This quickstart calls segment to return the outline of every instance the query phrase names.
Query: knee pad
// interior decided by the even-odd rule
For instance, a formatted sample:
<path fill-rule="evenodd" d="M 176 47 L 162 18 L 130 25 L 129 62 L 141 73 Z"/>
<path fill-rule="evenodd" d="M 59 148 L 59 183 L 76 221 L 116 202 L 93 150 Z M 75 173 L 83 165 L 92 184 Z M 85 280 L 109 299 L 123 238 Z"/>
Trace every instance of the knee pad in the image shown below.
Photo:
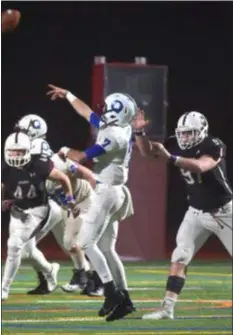
<path fill-rule="evenodd" d="M 177 246 L 175 250 L 174 250 L 172 254 L 171 261 L 173 263 L 178 263 L 186 265 L 188 265 L 191 260 L 193 256 L 194 249 L 190 247 Z"/>
<path fill-rule="evenodd" d="M 29 250 L 25 249 L 22 250 L 21 258 L 23 259 L 27 259 L 31 258 L 31 254 Z"/>
<path fill-rule="evenodd" d="M 14 236 L 16 237 L 9 237 L 8 241 L 7 242 L 7 252 L 8 256 L 13 257 L 18 256 L 22 249 L 24 244 L 22 240 L 18 237 Z"/>
<path fill-rule="evenodd" d="M 35 245 L 33 246 L 29 244 L 30 245 L 27 245 L 23 248 L 22 253 L 21 255 L 22 259 L 33 259 L 34 257 L 34 250 L 36 250 L 37 249 Z"/>
<path fill-rule="evenodd" d="M 73 244 L 74 240 L 69 237 L 64 236 L 63 241 L 63 246 L 65 250 L 69 252 L 71 248 L 72 248 L 74 243 Z"/>

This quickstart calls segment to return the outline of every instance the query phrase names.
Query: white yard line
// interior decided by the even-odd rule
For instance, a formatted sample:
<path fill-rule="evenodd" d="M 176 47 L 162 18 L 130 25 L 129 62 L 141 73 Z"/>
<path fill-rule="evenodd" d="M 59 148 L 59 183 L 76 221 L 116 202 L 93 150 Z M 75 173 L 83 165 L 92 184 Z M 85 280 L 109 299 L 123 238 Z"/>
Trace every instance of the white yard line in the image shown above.
<path fill-rule="evenodd" d="M 67 322 L 92 322 L 96 321 L 105 323 L 105 321 L 103 318 L 99 317 L 68 317 L 64 318 L 58 317 L 60 318 L 46 319 L 27 319 L 7 320 L 2 320 L 2 323 L 8 324 L 33 323 L 48 323 Z M 195 317 L 203 319 L 209 318 L 213 318 L 213 317 L 212 315 L 198 315 L 194 316 L 190 317 L 192 318 L 196 318 Z M 226 315 L 215 315 L 214 317 L 225 318 L 227 316 Z M 227 317 L 231 317 L 231 315 L 227 315 L 228 316 Z"/>
<path fill-rule="evenodd" d="M 62 299 L 64 300 L 37 300 L 36 303 L 51 304 L 64 304 L 69 303 L 82 304 L 99 302 L 103 302 L 103 299 L 82 300 L 68 300 Z M 217 299 L 213 300 L 199 299 L 179 299 L 179 303 L 194 303 L 192 302 L 199 303 L 229 303 L 233 301 L 231 300 L 227 300 Z M 161 299 L 142 299 L 140 300 L 134 300 L 134 303 L 140 303 L 157 302 L 161 302 Z"/>
<path fill-rule="evenodd" d="M 152 291 L 161 290 L 161 288 L 157 287 L 129 287 L 129 291 Z M 27 292 L 29 288 L 23 287 L 13 287 L 12 286 L 11 291 L 16 292 Z M 190 286 L 183 289 L 184 291 L 187 290 L 203 290 L 203 287 L 191 286 Z M 59 286 L 58 288 L 55 290 L 59 290 Z M 75 295 L 75 292 L 74 293 Z"/>

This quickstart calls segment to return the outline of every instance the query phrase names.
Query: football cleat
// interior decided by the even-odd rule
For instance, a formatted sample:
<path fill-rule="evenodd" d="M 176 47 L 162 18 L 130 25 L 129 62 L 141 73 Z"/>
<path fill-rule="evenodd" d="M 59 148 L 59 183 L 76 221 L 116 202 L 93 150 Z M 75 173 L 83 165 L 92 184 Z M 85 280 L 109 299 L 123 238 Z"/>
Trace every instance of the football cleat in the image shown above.
<path fill-rule="evenodd" d="M 68 293 L 71 293 L 79 291 L 85 289 L 86 284 L 87 286 L 87 282 L 88 280 L 87 275 L 84 269 L 74 269 L 73 271 L 73 275 L 69 283 L 67 283 L 61 286 L 62 290 Z"/>
<path fill-rule="evenodd" d="M 45 275 L 46 279 L 47 279 L 48 287 L 49 292 L 53 292 L 56 289 L 57 285 L 57 275 L 60 268 L 60 265 L 57 263 L 53 263 L 51 264 L 52 266 L 52 271 L 48 274 Z"/>
<path fill-rule="evenodd" d="M 7 290 L 2 289 L 1 295 L 1 299 L 2 301 L 6 301 L 7 300 L 9 295 L 9 291 Z"/>
<path fill-rule="evenodd" d="M 28 291 L 27 294 L 32 295 L 39 295 L 48 294 L 51 292 L 48 289 L 48 284 L 46 279 L 43 273 L 41 272 L 37 272 L 38 279 L 39 283 L 37 287 L 34 289 Z"/>
<path fill-rule="evenodd" d="M 101 317 L 108 315 L 111 311 L 114 311 L 117 307 L 117 306 L 123 302 L 124 298 L 124 296 L 122 292 L 120 291 L 115 291 L 115 293 L 114 294 L 110 296 L 106 296 L 105 299 L 104 303 L 100 310 L 99 309 L 98 315 Z"/>
<path fill-rule="evenodd" d="M 102 287 L 98 287 L 96 288 L 92 291 L 90 291 L 88 295 L 90 296 L 99 297 L 104 296 L 104 287 L 100 286 Z"/>
<path fill-rule="evenodd" d="M 111 312 L 107 317 L 106 320 L 107 322 L 118 320 L 123 318 L 127 315 L 131 313 L 136 311 L 136 308 L 134 307 L 132 302 L 129 296 L 128 291 L 125 290 L 121 292 L 124 294 L 124 300 L 117 306 Z"/>
<path fill-rule="evenodd" d="M 172 319 L 170 320 L 174 319 L 174 315 L 173 310 L 166 310 L 164 309 L 162 310 L 148 314 L 143 315 L 142 318 L 142 319 L 149 320 L 155 320 L 168 319 Z"/>

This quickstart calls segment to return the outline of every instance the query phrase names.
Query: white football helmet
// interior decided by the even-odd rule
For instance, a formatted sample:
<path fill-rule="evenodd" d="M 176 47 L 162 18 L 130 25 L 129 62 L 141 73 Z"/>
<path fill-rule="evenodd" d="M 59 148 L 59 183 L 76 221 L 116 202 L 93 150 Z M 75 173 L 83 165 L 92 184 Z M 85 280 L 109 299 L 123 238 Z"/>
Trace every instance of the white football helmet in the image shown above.
<path fill-rule="evenodd" d="M 38 138 L 41 138 L 46 136 L 47 130 L 48 128 L 46 123 L 44 119 L 41 117 L 37 115 L 33 114 L 30 114 L 23 117 L 16 123 L 15 128 L 17 130 L 25 133 L 29 136 L 31 140 Z"/>
<path fill-rule="evenodd" d="M 4 151 L 5 160 L 8 165 L 12 167 L 21 167 L 25 165 L 30 162 L 31 158 L 31 152 L 30 154 L 31 146 L 31 141 L 28 135 L 25 134 L 20 132 L 16 132 L 8 136 L 5 142 Z"/>
<path fill-rule="evenodd" d="M 202 114 L 198 112 L 194 111 L 191 111 L 184 114 L 179 118 L 175 132 L 176 134 L 176 138 L 179 146 L 182 150 L 189 149 L 197 145 L 203 141 L 208 135 L 208 122 L 205 116 Z"/>
<path fill-rule="evenodd" d="M 100 126 L 105 125 L 116 125 L 122 127 L 128 126 L 131 122 L 137 111 L 137 107 L 136 103 L 132 97 L 126 94 L 120 93 L 115 93 L 108 95 L 105 99 L 104 111 L 101 117 Z"/>

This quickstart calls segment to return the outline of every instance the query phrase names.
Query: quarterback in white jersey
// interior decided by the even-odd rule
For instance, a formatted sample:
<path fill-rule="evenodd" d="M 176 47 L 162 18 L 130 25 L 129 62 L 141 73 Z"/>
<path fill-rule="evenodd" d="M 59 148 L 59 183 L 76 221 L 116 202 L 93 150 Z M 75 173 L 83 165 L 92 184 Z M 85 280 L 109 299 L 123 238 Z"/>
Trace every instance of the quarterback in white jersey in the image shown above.
<path fill-rule="evenodd" d="M 85 216 L 83 222 L 78 238 L 80 248 L 84 250 L 102 281 L 104 286 L 105 303 L 99 312 L 99 316 L 103 316 L 108 315 L 105 321 L 113 321 L 122 318 L 135 310 L 129 295 L 127 287 L 127 282 L 123 265 L 115 250 L 115 246 L 118 233 L 118 222 L 133 214 L 133 206 L 130 192 L 125 185 L 128 178 L 128 166 L 131 155 L 132 147 L 131 137 L 132 135 L 132 129 L 130 124 L 136 112 L 137 107 L 135 102 L 130 96 L 120 93 L 114 93 L 105 98 L 105 110 L 101 117 L 96 114 L 82 101 L 66 90 L 52 85 L 48 85 L 51 89 L 48 93 L 53 101 L 58 98 L 64 98 L 68 100 L 75 110 L 95 127 L 98 131 L 96 143 L 82 152 L 65 147 L 61 148 L 59 154 L 64 158 L 69 158 L 78 162 L 88 159 L 94 159 L 95 163 L 94 170 L 96 176 L 97 184 L 95 191 L 95 201 Z"/>
<path fill-rule="evenodd" d="M 96 179 L 101 182 L 110 185 L 121 185 L 126 183 L 128 179 L 128 167 L 131 156 L 132 150 L 132 130 L 130 125 L 123 128 L 117 127 L 103 127 L 99 129 L 96 141 L 96 145 L 102 146 L 107 154 L 98 156 L 99 157 L 94 158 L 95 165 L 94 166 L 94 171 L 96 175 Z"/>
<path fill-rule="evenodd" d="M 70 165 L 61 162 L 51 149 L 49 144 L 45 139 L 47 132 L 47 125 L 44 119 L 37 115 L 33 114 L 29 114 L 21 118 L 16 125 L 15 128 L 28 134 L 31 139 L 31 154 L 40 156 L 41 157 L 50 157 L 58 169 L 68 175 L 68 170 L 72 168 L 74 173 L 74 164 L 72 165 L 70 160 Z M 37 243 L 51 230 L 58 244 L 66 254 L 70 255 L 74 265 L 73 275 L 69 284 L 64 285 L 63 289 L 67 291 L 75 291 L 85 286 L 87 282 L 87 272 L 90 267 L 84 256 L 84 252 L 80 250 L 71 253 L 65 248 L 64 243 L 65 222 L 67 218 L 67 211 L 63 210 L 63 219 L 58 221 L 55 217 L 50 219 L 38 238 Z M 81 208 L 85 208 L 85 199 L 89 198 L 91 186 L 87 181 L 79 179 L 77 181 L 72 178 L 72 185 L 77 201 L 82 202 L 84 199 L 84 205 L 81 204 Z M 40 268 L 39 270 L 35 263 L 34 268 L 37 273 L 39 284 L 35 289 L 28 291 L 28 294 L 46 294 L 52 292 L 48 288 L 48 283 Z M 79 173 L 84 170 L 89 178 L 89 180 L 93 185 L 93 179 L 91 175 L 91 171 L 80 166 Z M 68 220 L 69 225 L 65 225 L 73 228 L 72 221 L 73 217 L 71 215 Z M 58 194 L 57 192 L 56 200 L 60 205 L 62 200 L 58 200 Z M 54 185 L 54 183 L 48 181 L 48 187 Z M 77 217 L 76 221 L 81 221 Z M 28 255 L 25 252 L 25 257 Z"/>

